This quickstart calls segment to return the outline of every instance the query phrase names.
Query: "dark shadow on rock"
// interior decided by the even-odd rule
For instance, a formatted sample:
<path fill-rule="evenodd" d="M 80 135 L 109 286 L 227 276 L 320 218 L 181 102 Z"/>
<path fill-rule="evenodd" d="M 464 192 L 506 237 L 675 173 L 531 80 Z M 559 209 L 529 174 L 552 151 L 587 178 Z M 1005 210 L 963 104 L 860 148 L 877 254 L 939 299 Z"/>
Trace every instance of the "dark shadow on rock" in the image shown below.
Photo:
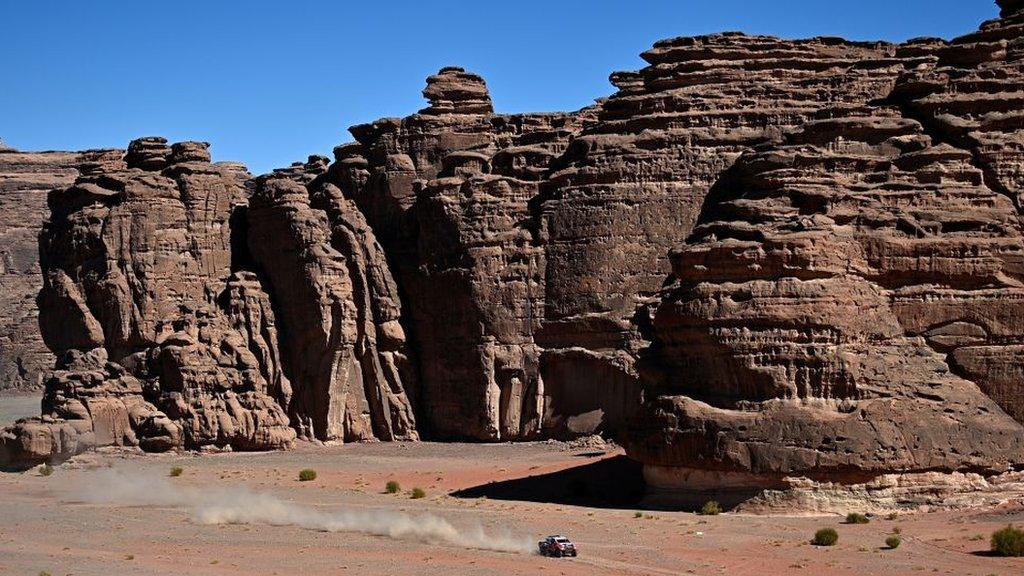
<path fill-rule="evenodd" d="M 621 455 L 555 472 L 491 483 L 452 492 L 452 496 L 463 498 L 478 498 L 483 497 L 496 500 L 513 500 L 584 506 L 598 508 L 636 509 L 644 494 L 644 487 L 641 464 Z"/>

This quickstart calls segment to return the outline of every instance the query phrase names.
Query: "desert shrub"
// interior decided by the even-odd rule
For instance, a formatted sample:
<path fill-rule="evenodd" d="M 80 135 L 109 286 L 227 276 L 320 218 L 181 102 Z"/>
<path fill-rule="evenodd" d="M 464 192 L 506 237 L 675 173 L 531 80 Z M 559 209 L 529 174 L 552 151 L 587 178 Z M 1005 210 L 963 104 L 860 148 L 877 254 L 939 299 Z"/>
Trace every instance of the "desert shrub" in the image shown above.
<path fill-rule="evenodd" d="M 179 466 L 175 466 L 170 469 L 169 476 L 172 477 L 178 477 L 182 475 L 183 473 L 183 468 Z"/>
<path fill-rule="evenodd" d="M 399 482 L 393 480 L 386 482 L 385 491 L 388 494 L 395 494 L 400 492 L 401 488 Z"/>
<path fill-rule="evenodd" d="M 38 574 L 38 576 L 50 576 L 52 575 L 48 572 L 44 571 L 40 571 Z"/>
<path fill-rule="evenodd" d="M 889 549 L 896 549 L 901 544 L 901 540 L 900 536 L 894 535 L 890 535 L 892 536 L 887 537 L 885 541 L 886 545 Z"/>
<path fill-rule="evenodd" d="M 634 514 L 634 518 L 641 518 L 643 517 L 643 513 L 639 511 L 636 511 Z"/>
<path fill-rule="evenodd" d="M 309 481 L 315 480 L 317 478 L 317 474 L 315 470 L 309 469 L 304 469 L 299 472 L 299 480 L 304 482 Z"/>
<path fill-rule="evenodd" d="M 811 543 L 818 546 L 833 546 L 838 540 L 838 534 L 834 528 L 822 528 L 817 531 L 814 536 Z"/>
<path fill-rule="evenodd" d="M 891 512 L 885 517 L 890 521 L 898 519 L 898 513 L 896 512 Z"/>
<path fill-rule="evenodd" d="M 721 508 L 718 502 L 713 500 L 711 501 L 705 502 L 700 511 L 699 514 L 704 515 L 717 515 L 721 513 Z"/>
<path fill-rule="evenodd" d="M 1024 530 L 1018 529 L 1010 525 L 1005 528 L 999 530 L 993 533 L 991 539 L 991 549 L 993 553 L 1000 556 L 1017 557 L 1024 556 Z"/>
<path fill-rule="evenodd" d="M 869 518 L 865 515 L 860 513 L 852 512 L 847 515 L 846 520 L 846 524 L 866 524 L 870 522 Z"/>
<path fill-rule="evenodd" d="M 39 472 L 41 476 L 49 476 L 53 474 L 54 470 L 53 466 L 49 463 L 45 463 L 40 467 Z"/>
<path fill-rule="evenodd" d="M 420 499 L 426 497 L 426 491 L 419 487 L 413 487 L 411 494 L 411 499 Z"/>

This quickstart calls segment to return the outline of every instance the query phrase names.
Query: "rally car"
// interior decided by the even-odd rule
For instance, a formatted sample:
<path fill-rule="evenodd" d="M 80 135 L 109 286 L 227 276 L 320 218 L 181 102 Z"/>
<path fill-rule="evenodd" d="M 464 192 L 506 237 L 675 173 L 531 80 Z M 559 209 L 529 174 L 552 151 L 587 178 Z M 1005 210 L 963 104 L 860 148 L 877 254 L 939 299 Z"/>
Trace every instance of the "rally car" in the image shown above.
<path fill-rule="evenodd" d="M 555 535 L 546 538 L 538 542 L 539 553 L 544 556 L 559 557 L 569 556 L 573 557 L 577 557 L 577 551 L 575 545 L 567 538 L 563 536 Z"/>

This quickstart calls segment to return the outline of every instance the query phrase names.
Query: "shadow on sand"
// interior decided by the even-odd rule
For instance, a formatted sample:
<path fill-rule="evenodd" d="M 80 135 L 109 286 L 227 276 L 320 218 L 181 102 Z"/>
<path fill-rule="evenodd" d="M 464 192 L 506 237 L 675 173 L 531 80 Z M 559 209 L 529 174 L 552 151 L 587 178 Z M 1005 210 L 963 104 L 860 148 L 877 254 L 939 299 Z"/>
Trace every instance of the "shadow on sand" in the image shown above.
<path fill-rule="evenodd" d="M 619 455 L 584 464 L 556 472 L 485 484 L 452 492 L 452 496 L 462 498 L 478 498 L 483 497 L 496 500 L 511 500 L 585 506 L 598 508 L 635 509 L 644 495 L 644 486 L 641 465 L 623 455 Z M 598 457 L 600 453 L 589 453 L 577 456 Z"/>

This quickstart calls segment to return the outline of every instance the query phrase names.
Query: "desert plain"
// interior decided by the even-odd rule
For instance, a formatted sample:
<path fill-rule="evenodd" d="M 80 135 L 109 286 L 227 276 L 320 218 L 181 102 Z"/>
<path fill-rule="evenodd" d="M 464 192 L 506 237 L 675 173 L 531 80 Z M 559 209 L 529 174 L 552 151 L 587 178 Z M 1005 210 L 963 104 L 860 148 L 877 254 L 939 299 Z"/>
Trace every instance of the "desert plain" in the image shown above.
<path fill-rule="evenodd" d="M 43 475 L 41 468 L 0 476 L 0 574 L 101 575 L 375 575 L 382 574 L 455 575 L 655 575 L 686 574 L 743 576 L 781 574 L 885 576 L 900 574 L 1010 575 L 1024 573 L 1024 559 L 993 558 L 987 554 L 991 532 L 1011 522 L 1024 522 L 1024 502 L 971 510 L 903 513 L 894 518 L 877 516 L 866 525 L 844 525 L 842 516 L 722 514 L 708 517 L 685 511 L 647 510 L 640 505 L 639 471 L 615 445 L 592 439 L 585 441 L 488 444 L 432 443 L 359 443 L 331 446 L 302 443 L 289 452 L 150 455 L 115 449 L 79 456 Z M 361 518 L 417 525 L 444 521 L 468 537 L 465 544 L 413 534 L 380 535 L 290 524 L 296 513 L 319 515 L 354 513 Z M 209 521 L 192 501 L 174 502 L 178 491 L 246 503 L 248 497 L 267 498 L 288 510 L 281 526 L 243 518 Z M 557 532 L 574 539 L 581 553 L 577 558 L 553 559 L 534 553 L 537 539 Z M 809 544 L 814 531 L 828 525 L 839 531 L 839 544 L 826 548 Z M 123 475 L 143 497 L 120 494 L 117 481 L 96 487 L 100 473 Z M 479 549 L 479 535 L 521 545 L 521 552 Z M 887 549 L 884 539 L 898 530 L 903 541 L 897 549 Z M 308 468 L 318 472 L 315 481 L 298 481 L 298 471 Z M 385 485 L 392 480 L 401 484 L 399 493 L 386 494 Z M 410 497 L 417 486 L 427 493 L 422 499 Z M 181 468 L 181 476 L 170 477 L 172 468 Z"/>

